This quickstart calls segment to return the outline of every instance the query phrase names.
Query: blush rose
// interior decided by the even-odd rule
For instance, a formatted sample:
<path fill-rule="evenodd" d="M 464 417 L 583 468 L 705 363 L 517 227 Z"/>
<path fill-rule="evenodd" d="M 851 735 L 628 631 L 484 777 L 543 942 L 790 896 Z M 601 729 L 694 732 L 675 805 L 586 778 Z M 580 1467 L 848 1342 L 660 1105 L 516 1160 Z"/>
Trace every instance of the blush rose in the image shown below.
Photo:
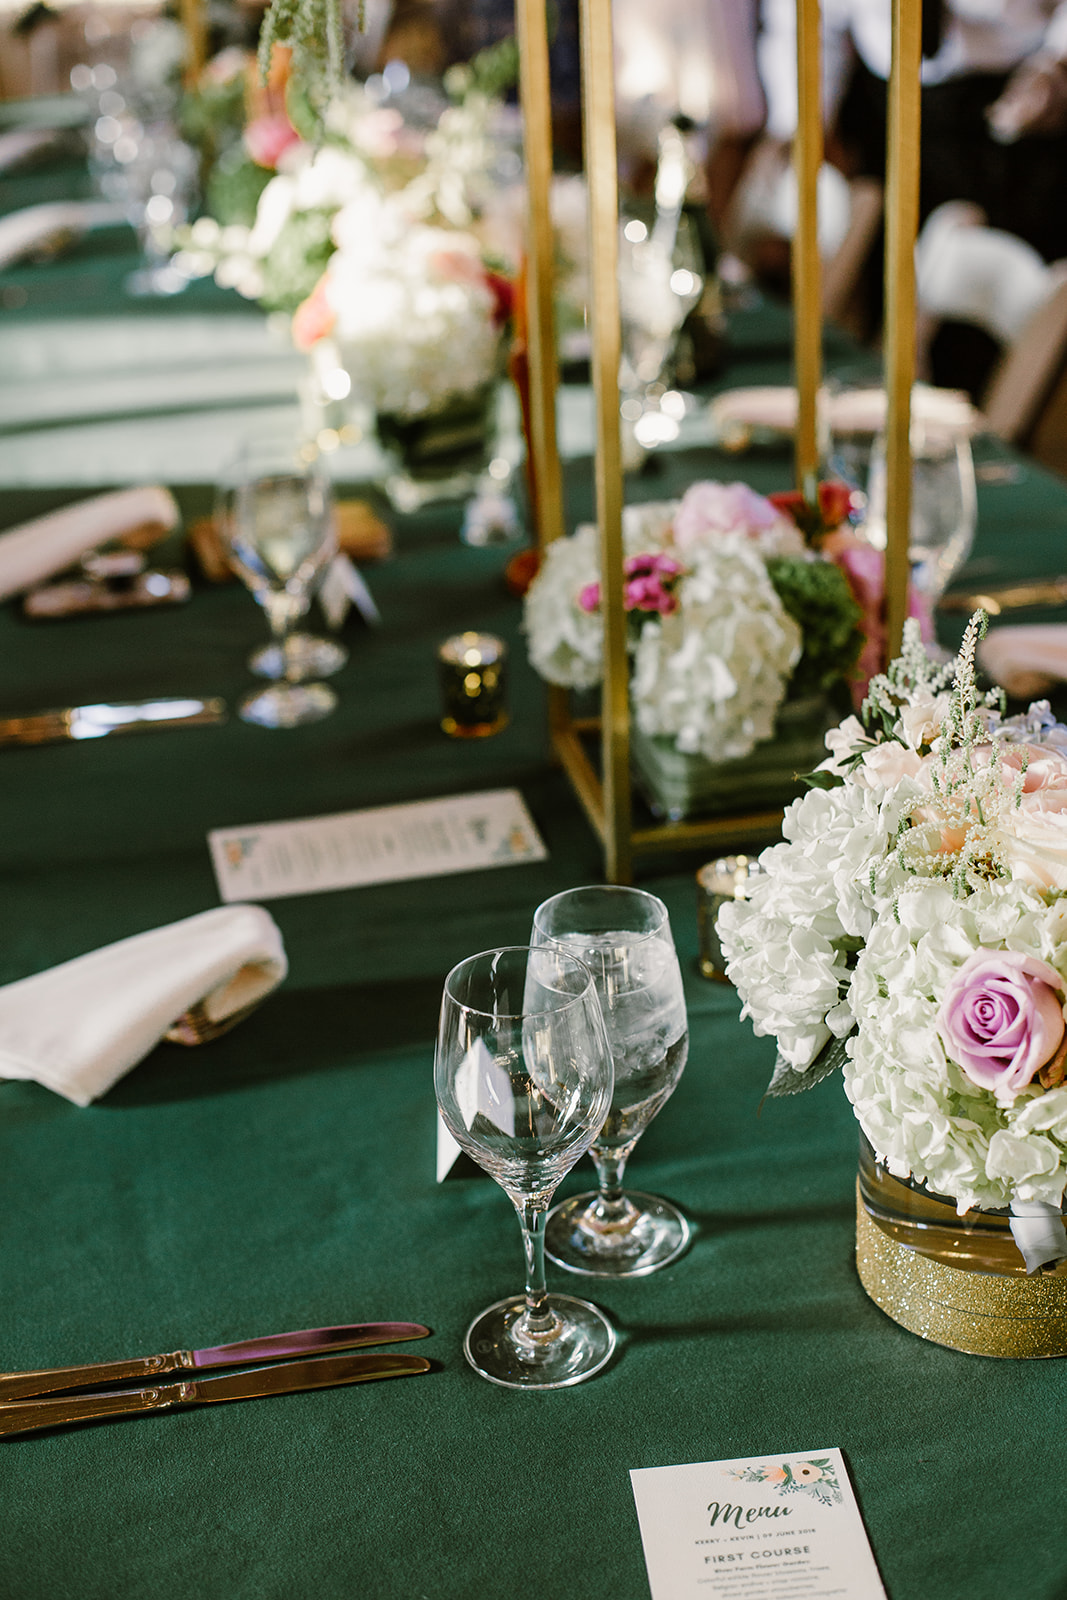
<path fill-rule="evenodd" d="M 1051 966 L 1037 958 L 1016 951 L 979 949 L 965 962 L 949 986 L 938 1016 L 937 1028 L 947 1052 L 976 1086 L 999 1093 L 1015 1094 L 1027 1086 L 1062 1048 L 1066 1029 L 1062 999 L 1064 980 Z"/>

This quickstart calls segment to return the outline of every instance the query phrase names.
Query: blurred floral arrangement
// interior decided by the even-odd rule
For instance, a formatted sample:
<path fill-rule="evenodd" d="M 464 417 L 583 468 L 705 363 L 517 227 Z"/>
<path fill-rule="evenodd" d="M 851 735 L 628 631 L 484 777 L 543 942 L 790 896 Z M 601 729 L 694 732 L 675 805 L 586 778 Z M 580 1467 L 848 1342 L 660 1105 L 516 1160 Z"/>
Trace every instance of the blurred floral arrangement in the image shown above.
<path fill-rule="evenodd" d="M 774 734 L 777 714 L 785 701 L 844 689 L 862 647 L 861 610 L 840 567 L 813 549 L 792 516 L 742 483 L 706 482 L 693 485 L 680 501 L 625 508 L 623 519 L 624 600 L 630 624 L 631 704 L 642 733 L 669 736 L 678 750 L 719 762 L 741 759 Z M 598 530 L 587 525 L 550 545 L 525 600 L 525 626 L 532 663 L 553 684 L 582 689 L 599 683 L 604 667 Z"/>
<path fill-rule="evenodd" d="M 215 214 L 199 218 L 186 235 L 184 260 L 270 310 L 291 313 L 294 343 L 310 352 L 330 341 L 330 362 L 348 368 L 356 392 L 379 412 L 415 416 L 440 410 L 454 394 L 469 394 L 491 381 L 501 369 L 503 330 L 511 314 L 511 261 L 502 251 L 508 227 L 488 219 L 502 192 L 515 183 L 519 165 L 500 92 L 515 68 L 514 43 L 508 40 L 446 75 L 447 102 L 428 126 L 417 126 L 361 84 L 346 83 L 321 111 L 321 122 L 311 115 L 304 91 L 286 83 L 284 52 L 273 51 L 270 80 L 249 86 L 246 66 L 241 95 L 220 78 L 214 98 L 201 88 L 198 105 L 218 108 L 217 124 L 232 116 L 240 98 L 251 115 L 219 161 L 207 195 Z"/>
<path fill-rule="evenodd" d="M 811 779 L 819 785 L 786 810 L 783 842 L 764 852 L 748 901 L 731 902 L 719 915 L 719 930 L 731 977 L 758 1034 L 776 1037 L 779 1055 L 770 1094 L 806 1088 L 840 1065 L 860 1125 L 879 1159 L 899 1178 L 911 1178 L 956 1201 L 959 1209 L 1039 1204 L 1059 1210 L 1067 1178 L 1067 729 L 1055 721 L 1045 701 L 1007 719 L 999 691 L 984 696 L 975 685 L 974 652 L 986 621 L 980 612 L 970 624 L 957 662 L 941 668 L 927 660 L 915 621 L 907 623 L 903 655 L 871 683 L 861 719 L 851 716 L 825 738 L 831 754 Z"/>

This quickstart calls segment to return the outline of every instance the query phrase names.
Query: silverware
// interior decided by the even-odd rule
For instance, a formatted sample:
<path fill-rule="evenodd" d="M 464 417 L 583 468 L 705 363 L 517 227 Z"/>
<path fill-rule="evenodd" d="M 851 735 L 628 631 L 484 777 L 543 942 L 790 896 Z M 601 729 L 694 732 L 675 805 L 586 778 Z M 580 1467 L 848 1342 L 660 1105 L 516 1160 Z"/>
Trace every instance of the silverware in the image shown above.
<path fill-rule="evenodd" d="M 166 1354 L 65 1367 L 0 1374 L 0 1402 L 135 1380 L 153 1379 L 170 1372 L 238 1366 L 422 1338 L 429 1334 L 429 1328 L 418 1324 L 385 1322 L 356 1325 L 341 1325 L 292 1332 L 198 1350 L 180 1350 Z"/>
<path fill-rule="evenodd" d="M 111 734 L 220 723 L 225 719 L 226 707 L 222 698 L 168 698 L 116 703 L 97 703 L 25 716 L 0 719 L 0 746 L 100 738 Z"/>
<path fill-rule="evenodd" d="M 983 609 L 991 616 L 999 615 L 1005 611 L 1040 606 L 1052 606 L 1067 603 L 1067 575 L 1056 578 L 1000 585 L 993 585 L 979 592 L 946 594 L 938 602 L 938 609 L 944 612 L 972 613 L 976 609 Z"/>
<path fill-rule="evenodd" d="M 115 1416 L 151 1413 L 178 1407 L 242 1400 L 419 1374 L 429 1371 L 431 1363 L 423 1358 L 404 1354 L 335 1356 L 256 1369 L 230 1375 L 149 1388 L 0 1403 L 0 1437 Z"/>

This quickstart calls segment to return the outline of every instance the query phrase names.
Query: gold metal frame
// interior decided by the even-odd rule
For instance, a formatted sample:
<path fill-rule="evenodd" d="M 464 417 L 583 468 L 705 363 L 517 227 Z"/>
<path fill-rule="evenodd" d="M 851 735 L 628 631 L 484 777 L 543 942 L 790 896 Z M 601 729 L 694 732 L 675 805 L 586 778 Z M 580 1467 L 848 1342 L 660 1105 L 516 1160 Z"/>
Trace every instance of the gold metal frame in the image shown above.
<path fill-rule="evenodd" d="M 617 264 L 618 207 L 612 0 L 581 0 L 582 92 L 592 291 L 592 369 L 596 416 L 596 507 L 599 530 L 605 631 L 602 706 L 599 719 L 575 719 L 566 690 L 550 690 L 549 717 L 552 745 L 604 847 L 606 879 L 625 883 L 632 875 L 634 857 L 773 838 L 781 827 L 781 810 L 633 828 L 629 752 L 629 676 L 623 596 L 622 481 L 618 378 L 620 339 Z M 890 87 L 888 218 L 886 259 L 888 383 L 887 595 L 890 653 L 896 654 L 906 608 L 908 527 L 910 508 L 910 393 L 914 359 L 914 242 L 918 203 L 919 49 L 921 0 L 893 0 L 893 69 Z M 552 296 L 552 237 L 549 197 L 552 145 L 545 0 L 519 0 L 516 7 L 528 190 L 528 257 L 532 436 L 529 443 L 538 497 L 538 537 L 541 548 L 564 532 L 561 474 L 555 424 L 556 366 Z M 796 479 L 810 499 L 816 494 L 819 454 L 816 402 L 821 378 L 821 270 L 817 238 L 817 179 L 822 159 L 821 0 L 797 0 L 799 124 L 795 148 L 799 209 L 794 255 L 794 353 L 798 399 Z M 597 771 L 582 740 L 600 731 L 601 773 Z"/>

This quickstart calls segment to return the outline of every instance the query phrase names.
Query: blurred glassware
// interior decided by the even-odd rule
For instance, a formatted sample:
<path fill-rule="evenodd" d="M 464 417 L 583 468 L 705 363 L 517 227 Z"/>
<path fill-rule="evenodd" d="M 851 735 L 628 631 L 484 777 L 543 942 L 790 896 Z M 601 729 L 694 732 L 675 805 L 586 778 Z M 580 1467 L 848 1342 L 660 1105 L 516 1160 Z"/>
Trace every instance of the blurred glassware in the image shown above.
<path fill-rule="evenodd" d="M 967 558 L 973 546 L 977 521 L 977 497 L 975 472 L 970 442 L 966 435 L 923 424 L 913 419 L 911 434 L 912 473 L 909 554 L 912 586 L 932 608 Z M 886 543 L 886 468 L 884 435 L 878 435 L 871 453 L 864 532 L 871 545 L 884 550 Z"/>
<path fill-rule="evenodd" d="M 337 549 L 330 484 L 319 463 L 296 460 L 280 466 L 274 458 L 262 472 L 263 457 L 254 446 L 245 452 L 221 531 L 240 577 L 268 616 L 277 653 L 272 664 L 281 669 L 268 687 L 246 696 L 237 709 L 244 720 L 271 728 L 292 727 L 319 720 L 336 708 L 337 696 L 326 684 L 302 681 L 300 652 L 290 646 L 294 625 L 308 610 L 313 592 Z"/>
<path fill-rule="evenodd" d="M 701 297 L 704 286 L 702 250 L 689 216 L 670 217 L 668 226 L 648 228 L 640 219 L 623 220 L 619 231 L 619 283 L 621 334 L 620 390 L 622 395 L 621 414 L 639 445 L 647 449 L 678 437 L 679 417 L 661 404 L 664 395 L 678 393 L 669 386 L 670 367 L 682 325 Z"/>

